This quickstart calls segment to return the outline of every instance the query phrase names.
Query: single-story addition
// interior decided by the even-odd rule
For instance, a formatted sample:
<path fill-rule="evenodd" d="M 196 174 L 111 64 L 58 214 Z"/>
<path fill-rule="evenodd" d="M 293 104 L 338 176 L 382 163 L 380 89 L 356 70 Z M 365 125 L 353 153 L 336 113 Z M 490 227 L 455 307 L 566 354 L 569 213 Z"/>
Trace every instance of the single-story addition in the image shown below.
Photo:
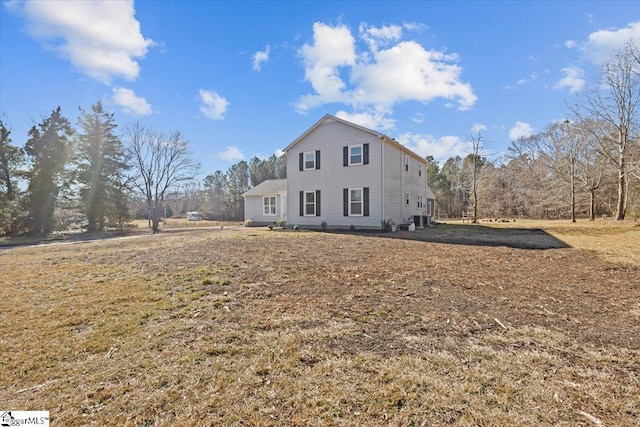
<path fill-rule="evenodd" d="M 426 181 L 426 160 L 388 136 L 330 115 L 326 115 L 284 149 L 287 154 L 287 179 L 283 180 L 267 181 L 244 193 L 245 203 L 245 219 L 251 219 L 256 225 L 265 221 L 265 212 L 269 211 L 273 223 L 280 217 L 289 224 L 307 228 L 320 228 L 324 222 L 328 228 L 343 228 L 380 229 L 385 221 L 397 224 L 414 224 L 418 227 L 427 225 L 434 215 L 435 197 Z M 271 207 L 275 197 L 275 212 Z M 277 191 L 273 190 L 275 185 L 280 186 Z M 282 191 L 283 181 L 287 189 Z"/>
<path fill-rule="evenodd" d="M 251 220 L 251 225 L 257 226 L 262 225 L 272 225 L 282 221 L 287 222 L 287 179 L 279 179 L 277 180 L 267 180 L 259 184 L 241 195 L 244 197 L 244 213 L 245 221 Z"/>

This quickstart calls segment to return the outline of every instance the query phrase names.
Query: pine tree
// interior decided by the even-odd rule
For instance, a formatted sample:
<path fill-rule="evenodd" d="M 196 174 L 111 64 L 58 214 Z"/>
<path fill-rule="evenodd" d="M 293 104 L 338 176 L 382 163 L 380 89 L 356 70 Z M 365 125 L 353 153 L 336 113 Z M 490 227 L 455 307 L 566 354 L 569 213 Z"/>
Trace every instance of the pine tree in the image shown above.
<path fill-rule="evenodd" d="M 54 211 L 60 190 L 69 185 L 69 177 L 65 168 L 70 156 L 71 148 L 71 143 L 70 139 L 73 134 L 73 130 L 68 120 L 62 115 L 60 106 L 38 125 L 32 127 L 28 134 L 29 138 L 25 146 L 25 151 L 31 162 L 31 169 L 27 172 L 28 186 L 28 200 L 27 207 L 30 218 L 31 232 L 49 234 L 54 228 Z"/>
<path fill-rule="evenodd" d="M 115 220 L 119 220 L 118 207 L 121 203 L 125 189 L 124 183 L 124 172 L 128 169 L 122 144 L 115 132 L 116 126 L 114 116 L 104 110 L 100 101 L 91 106 L 90 112 L 81 109 L 79 124 L 81 131 L 77 138 L 78 178 L 81 188 L 80 194 L 84 207 L 88 223 L 88 231 L 92 232 L 104 230 L 106 216 L 111 212 L 111 216 L 116 215 Z"/>

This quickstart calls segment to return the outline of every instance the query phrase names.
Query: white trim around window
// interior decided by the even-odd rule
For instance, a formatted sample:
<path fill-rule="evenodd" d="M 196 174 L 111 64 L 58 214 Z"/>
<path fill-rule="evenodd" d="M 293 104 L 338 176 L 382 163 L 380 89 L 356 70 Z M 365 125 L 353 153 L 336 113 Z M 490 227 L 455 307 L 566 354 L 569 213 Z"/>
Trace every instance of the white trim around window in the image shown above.
<path fill-rule="evenodd" d="M 407 173 L 409 172 L 410 158 L 408 155 L 405 155 L 405 167 L 404 171 Z"/>
<path fill-rule="evenodd" d="M 348 147 L 348 162 L 349 166 L 360 165 L 364 164 L 364 152 L 363 145 L 361 144 L 359 145 L 353 145 Z"/>
<path fill-rule="evenodd" d="M 304 216 L 316 216 L 316 191 L 304 191 Z"/>
<path fill-rule="evenodd" d="M 349 188 L 349 216 L 363 216 L 364 212 L 364 193 L 363 188 Z"/>
<path fill-rule="evenodd" d="M 417 208 L 419 209 L 423 208 L 423 196 L 420 194 L 418 194 L 417 197 Z"/>
<path fill-rule="evenodd" d="M 263 215 L 266 216 L 276 216 L 277 214 L 276 196 L 263 196 Z"/>
<path fill-rule="evenodd" d="M 315 151 L 311 151 L 309 152 L 304 152 L 303 154 L 303 158 L 304 170 L 315 170 L 316 168 L 316 153 Z"/>
<path fill-rule="evenodd" d="M 405 194 L 405 205 L 408 206 L 410 205 L 410 193 L 407 191 Z"/>

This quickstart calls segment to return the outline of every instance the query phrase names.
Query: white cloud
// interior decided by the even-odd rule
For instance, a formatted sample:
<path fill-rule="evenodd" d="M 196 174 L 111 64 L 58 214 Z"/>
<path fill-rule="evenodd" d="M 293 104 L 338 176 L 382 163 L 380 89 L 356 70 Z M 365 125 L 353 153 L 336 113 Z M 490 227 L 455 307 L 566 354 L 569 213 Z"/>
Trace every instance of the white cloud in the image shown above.
<path fill-rule="evenodd" d="M 476 134 L 487 130 L 487 127 L 484 125 L 479 123 L 475 123 L 471 128 L 470 130 L 471 132 Z"/>
<path fill-rule="evenodd" d="M 586 82 L 584 78 L 584 72 L 581 68 L 577 67 L 569 67 L 561 69 L 565 75 L 562 79 L 557 82 L 553 87 L 554 89 L 559 90 L 566 88 L 568 88 L 570 93 L 575 93 L 581 90 L 585 86 Z"/>
<path fill-rule="evenodd" d="M 280 149 L 276 149 L 276 150 L 274 154 L 279 158 L 286 153 L 284 150 Z"/>
<path fill-rule="evenodd" d="M 201 103 L 200 110 L 205 116 L 214 120 L 222 120 L 227 109 L 230 103 L 225 98 L 220 96 L 214 91 L 208 91 L 200 88 L 199 93 L 199 98 Z"/>
<path fill-rule="evenodd" d="M 313 24 L 314 38 L 314 45 L 304 44 L 300 50 L 305 69 L 305 80 L 309 81 L 316 93 L 315 95 L 304 95 L 295 108 L 300 112 L 304 113 L 310 109 L 331 102 L 348 102 L 348 96 L 342 92 L 346 85 L 339 75 L 339 67 L 354 66 L 356 60 L 355 41 L 348 27 L 342 25 L 331 27 L 322 23 L 317 22 Z"/>
<path fill-rule="evenodd" d="M 568 49 L 572 49 L 577 46 L 577 42 L 573 40 L 567 40 L 566 42 L 565 40 L 564 46 Z"/>
<path fill-rule="evenodd" d="M 137 60 L 144 57 L 149 47 L 155 45 L 151 39 L 145 39 L 140 30 L 140 23 L 136 20 L 133 1 L 70 1 L 66 0 L 50 1 L 27 0 L 19 3 L 13 3 L 9 8 L 24 17 L 28 34 L 40 42 L 44 47 L 58 52 L 67 59 L 81 72 L 101 82 L 110 83 L 113 78 L 119 77 L 128 80 L 133 80 L 138 77 L 140 70 Z"/>
<path fill-rule="evenodd" d="M 262 70 L 261 69 L 262 64 L 268 61 L 269 59 L 270 50 L 270 46 L 268 44 L 265 51 L 259 51 L 254 54 L 253 59 L 253 70 L 258 71 Z"/>
<path fill-rule="evenodd" d="M 423 157 L 432 156 L 441 164 L 451 157 L 459 156 L 464 157 L 469 153 L 470 147 L 468 142 L 462 141 L 458 136 L 444 136 L 437 138 L 431 135 L 427 135 L 408 133 L 404 133 L 397 137 L 398 142 L 405 146 L 419 155 Z"/>
<path fill-rule="evenodd" d="M 395 128 L 395 120 L 385 117 L 385 112 L 374 112 L 350 113 L 343 111 L 338 111 L 336 114 L 337 117 L 356 124 L 369 129 L 376 130 L 389 130 Z"/>
<path fill-rule="evenodd" d="M 225 160 L 231 162 L 236 161 L 240 161 L 244 159 L 244 155 L 237 146 L 227 146 L 225 151 L 217 153 L 217 155 L 220 159 Z"/>
<path fill-rule="evenodd" d="M 416 123 L 420 124 L 424 122 L 424 114 L 420 113 L 416 113 L 411 119 L 414 123 Z"/>
<path fill-rule="evenodd" d="M 582 48 L 584 52 L 591 61 L 596 64 L 600 64 L 609 59 L 614 52 L 623 48 L 627 42 L 633 39 L 640 40 L 640 21 L 630 22 L 626 28 L 602 30 L 591 33 Z"/>
<path fill-rule="evenodd" d="M 511 128 L 509 132 L 509 136 L 510 140 L 515 141 L 521 138 L 527 138 L 533 134 L 533 129 L 529 123 L 523 122 L 518 121 L 513 128 Z"/>
<path fill-rule="evenodd" d="M 348 27 L 341 25 L 334 27 L 321 23 L 314 23 L 314 44 L 304 44 L 300 50 L 305 70 L 305 79 L 311 83 L 315 92 L 301 97 L 296 106 L 298 112 L 304 113 L 314 108 L 330 103 L 339 103 L 350 105 L 354 110 L 354 114 L 390 114 L 395 104 L 410 101 L 418 101 L 426 104 L 433 100 L 441 98 L 463 110 L 471 108 L 477 99 L 470 84 L 461 81 L 462 68 L 456 64 L 459 56 L 433 50 L 426 50 L 416 41 L 401 41 L 402 27 L 390 25 L 379 28 L 361 24 L 359 30 L 361 53 L 357 54 L 356 40 Z"/>
<path fill-rule="evenodd" d="M 124 88 L 112 88 L 112 99 L 114 103 L 122 108 L 125 113 L 140 116 L 150 115 L 152 111 L 151 105 L 142 97 L 136 96 L 133 90 Z"/>
<path fill-rule="evenodd" d="M 361 23 L 359 29 L 360 38 L 366 42 L 372 52 L 377 52 L 381 46 L 386 46 L 401 39 L 402 35 L 402 27 L 395 25 L 384 26 L 379 28 L 371 26 L 365 23 Z"/>

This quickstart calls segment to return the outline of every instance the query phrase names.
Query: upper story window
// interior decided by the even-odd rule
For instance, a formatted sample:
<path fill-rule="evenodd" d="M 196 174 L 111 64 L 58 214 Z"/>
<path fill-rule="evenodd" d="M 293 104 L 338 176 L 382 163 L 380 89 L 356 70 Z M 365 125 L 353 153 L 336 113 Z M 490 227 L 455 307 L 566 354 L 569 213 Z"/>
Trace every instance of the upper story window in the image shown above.
<path fill-rule="evenodd" d="M 346 146 L 343 147 L 343 166 L 348 166 L 365 165 L 369 164 L 369 143 L 356 145 Z"/>
<path fill-rule="evenodd" d="M 349 146 L 349 165 L 358 165 L 362 164 L 362 145 L 357 145 L 353 146 Z"/>
<path fill-rule="evenodd" d="M 410 163 L 409 157 L 408 155 L 405 155 L 405 172 L 409 172 L 409 161 Z"/>
<path fill-rule="evenodd" d="M 274 196 L 265 196 L 263 199 L 263 214 L 266 216 L 276 215 L 276 197 Z"/>
<path fill-rule="evenodd" d="M 406 206 L 409 206 L 410 204 L 410 194 L 411 193 L 407 192 L 405 194 L 405 202 Z"/>
<path fill-rule="evenodd" d="M 303 153 L 304 169 L 305 170 L 309 170 L 316 169 L 316 153 L 312 151 L 313 152 L 307 152 Z"/>
<path fill-rule="evenodd" d="M 423 196 L 420 194 L 418 194 L 417 197 L 417 208 L 421 209 L 422 207 L 423 209 Z"/>
<path fill-rule="evenodd" d="M 314 170 L 320 169 L 320 151 L 319 150 L 315 151 L 311 151 L 307 152 L 299 153 L 299 171 Z"/>
<path fill-rule="evenodd" d="M 422 176 L 422 164 L 420 163 L 418 163 L 418 176 Z"/>

